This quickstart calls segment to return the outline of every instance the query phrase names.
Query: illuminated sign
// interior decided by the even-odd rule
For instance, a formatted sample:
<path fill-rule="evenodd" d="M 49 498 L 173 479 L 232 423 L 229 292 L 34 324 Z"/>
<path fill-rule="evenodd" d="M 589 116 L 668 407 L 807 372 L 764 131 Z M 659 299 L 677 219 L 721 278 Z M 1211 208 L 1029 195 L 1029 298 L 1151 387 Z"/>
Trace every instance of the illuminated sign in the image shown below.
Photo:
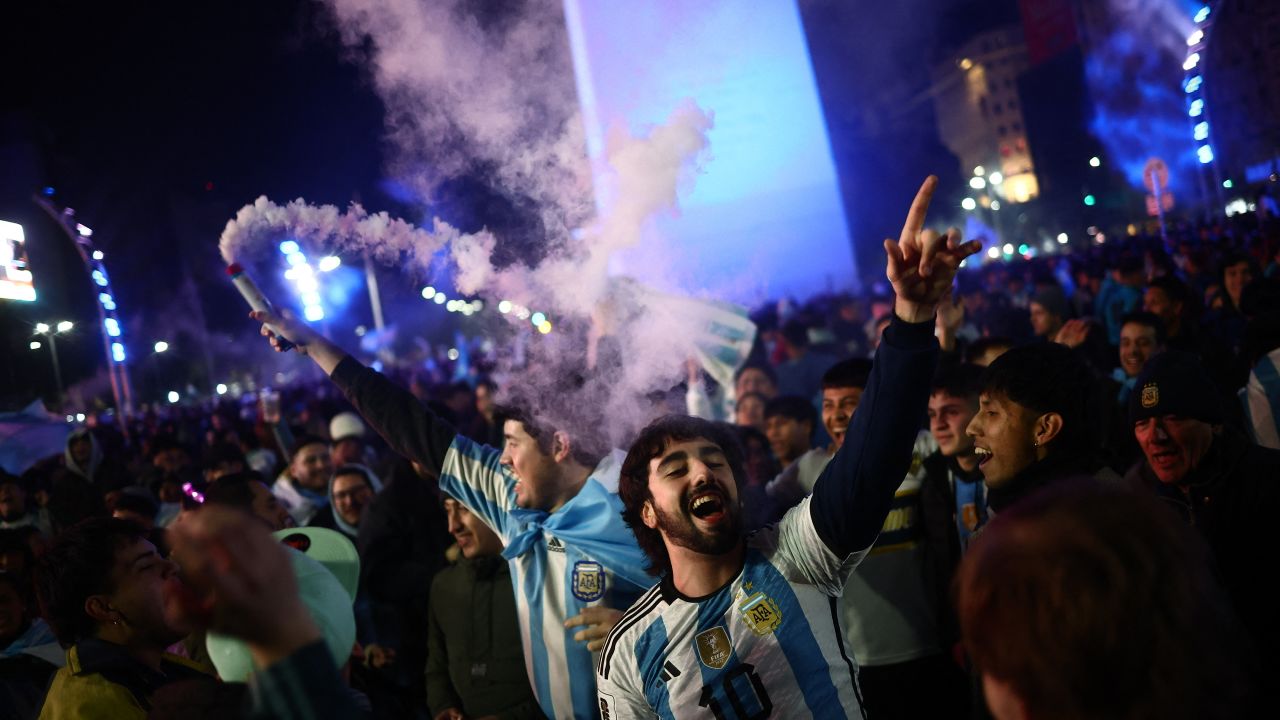
<path fill-rule="evenodd" d="M 16 223 L 0 220 L 0 299 L 16 300 L 29 302 L 37 299 L 26 253 L 24 232 L 22 226 Z"/>

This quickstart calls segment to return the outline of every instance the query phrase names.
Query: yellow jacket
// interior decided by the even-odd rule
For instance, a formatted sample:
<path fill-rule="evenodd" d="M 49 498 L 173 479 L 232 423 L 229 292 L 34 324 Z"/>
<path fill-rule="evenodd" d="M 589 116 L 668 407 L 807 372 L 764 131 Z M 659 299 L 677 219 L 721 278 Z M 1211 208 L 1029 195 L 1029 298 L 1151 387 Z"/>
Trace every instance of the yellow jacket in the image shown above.
<path fill-rule="evenodd" d="M 46 695 L 38 720 L 145 720 L 150 706 L 150 697 L 159 687 L 173 682 L 204 676 L 212 676 L 211 669 L 179 656 L 167 654 L 163 655 L 161 671 L 157 672 L 128 656 L 120 646 L 92 638 L 81 641 L 67 651 L 67 665 L 57 671 Z"/>

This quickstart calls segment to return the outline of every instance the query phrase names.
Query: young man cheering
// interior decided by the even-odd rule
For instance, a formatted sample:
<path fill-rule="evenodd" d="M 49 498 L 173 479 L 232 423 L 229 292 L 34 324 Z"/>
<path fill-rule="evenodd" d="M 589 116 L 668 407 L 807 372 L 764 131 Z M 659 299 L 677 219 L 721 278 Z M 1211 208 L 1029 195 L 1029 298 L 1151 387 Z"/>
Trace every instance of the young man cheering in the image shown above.
<path fill-rule="evenodd" d="M 886 331 L 870 380 L 841 447 L 816 483 L 813 494 L 787 513 L 780 523 L 745 539 L 735 479 L 743 472 L 740 450 L 724 429 L 705 421 L 673 415 L 657 420 L 642 432 L 624 460 L 619 489 L 626 507 L 625 516 L 662 581 L 637 601 L 610 634 L 597 669 L 602 718 L 749 717 L 836 717 L 860 714 L 852 666 L 843 650 L 831 600 L 840 593 L 850 572 L 876 538 L 911 459 L 912 447 L 925 410 L 938 351 L 932 330 L 937 302 L 948 292 L 960 261 L 978 250 L 978 242 L 960 244 L 957 230 L 941 236 L 922 227 L 937 180 L 930 176 L 915 198 L 899 241 L 886 240 L 887 274 L 897 294 L 894 318 Z"/>

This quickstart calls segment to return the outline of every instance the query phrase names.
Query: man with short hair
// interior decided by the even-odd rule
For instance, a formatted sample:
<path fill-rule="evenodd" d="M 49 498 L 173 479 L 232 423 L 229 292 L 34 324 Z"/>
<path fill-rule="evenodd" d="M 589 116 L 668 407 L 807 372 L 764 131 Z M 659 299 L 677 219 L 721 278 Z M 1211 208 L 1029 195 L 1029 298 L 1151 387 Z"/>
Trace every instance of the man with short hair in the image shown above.
<path fill-rule="evenodd" d="M 382 488 L 381 482 L 368 467 L 357 464 L 350 464 L 339 467 L 334 473 L 329 484 L 329 512 L 319 512 L 313 519 L 309 526 L 332 529 L 343 533 L 354 542 L 357 538 L 363 510 L 372 502 L 374 497 Z"/>
<path fill-rule="evenodd" d="M 1280 465 L 1280 451 L 1255 445 L 1239 431 L 1224 424 L 1224 411 L 1209 376 L 1195 356 L 1171 349 L 1153 358 L 1146 366 L 1129 401 L 1129 416 L 1144 457 L 1124 478 L 1130 485 L 1155 494 L 1188 525 L 1195 527 L 1206 540 L 1222 582 L 1259 651 L 1259 660 L 1275 670 L 1274 649 L 1280 641 L 1280 626 L 1269 595 L 1258 591 L 1257 549 L 1271 544 L 1274 534 L 1270 524 L 1280 513 L 1280 483 L 1276 483 L 1276 470 Z"/>
<path fill-rule="evenodd" d="M 1048 340 L 1052 340 L 1068 318 L 1069 310 L 1066 296 L 1061 286 L 1054 284 L 1047 284 L 1041 286 L 1032 297 L 1029 303 L 1030 320 L 1035 337 Z"/>
<path fill-rule="evenodd" d="M 510 584 L 509 569 L 502 557 L 503 541 L 478 517 L 455 500 L 446 497 L 444 504 L 450 530 L 464 559 L 439 573 L 432 583 L 428 615 L 427 706 L 435 720 L 459 720 L 466 717 L 500 716 L 507 718 L 541 718 L 522 659 L 519 623 Z"/>
<path fill-rule="evenodd" d="M 937 181 L 931 176 L 917 195 L 899 242 L 885 241 L 889 277 L 897 293 L 895 316 L 878 351 L 871 378 L 842 445 L 815 486 L 813 496 L 788 512 L 780 522 L 744 539 L 736 478 L 743 473 L 741 451 L 728 429 L 693 417 L 666 416 L 648 426 L 629 450 L 620 479 L 626 519 L 662 580 L 633 606 L 609 636 L 598 666 L 599 709 L 608 718 L 715 716 L 720 717 L 842 717 L 860 714 L 852 664 L 844 651 L 830 604 L 880 531 L 898 485 L 906 472 L 938 351 L 933 334 L 936 303 L 949 289 L 960 261 L 978 250 L 978 243 L 959 244 L 957 230 L 942 236 L 923 230 L 924 216 Z"/>
<path fill-rule="evenodd" d="M 393 450 L 438 475 L 441 489 L 484 520 L 503 540 L 519 611 L 526 666 L 538 701 L 546 716 L 588 718 L 597 714 L 589 641 L 602 638 L 621 613 L 613 608 L 627 606 L 647 585 L 643 570 L 644 558 L 621 519 L 622 504 L 612 491 L 622 459 L 594 436 L 595 425 L 581 417 L 549 424 L 525 410 L 512 410 L 504 423 L 505 442 L 501 451 L 478 444 L 459 434 L 410 393 L 360 363 L 306 325 L 294 319 L 254 311 L 250 316 L 264 324 L 262 331 L 279 350 L 279 340 L 270 328 L 277 328 L 324 371 Z"/>
<path fill-rule="evenodd" d="M 235 507 L 246 512 L 261 521 L 274 532 L 286 528 L 295 527 L 296 523 L 288 511 L 266 485 L 261 475 L 253 471 L 247 471 L 222 477 L 207 488 L 203 496 L 205 504 Z"/>
<path fill-rule="evenodd" d="M 769 401 L 765 408 L 765 434 L 770 444 L 771 450 L 781 466 L 785 468 L 811 449 L 816 415 L 812 406 L 807 399 L 795 396 L 781 396 Z"/>
<path fill-rule="evenodd" d="M 1142 304 L 1143 311 L 1151 313 L 1160 318 L 1166 333 L 1166 339 L 1169 346 L 1174 348 L 1193 352 L 1197 350 L 1198 344 L 1195 310 L 1202 305 L 1192 295 L 1192 291 L 1184 283 L 1174 276 L 1166 275 L 1151 280 L 1145 289 Z"/>
<path fill-rule="evenodd" d="M 333 469 L 330 446 L 322 437 L 311 435 L 302 435 L 295 440 L 288 466 L 278 477 L 271 489 L 278 499 L 287 507 L 298 526 L 306 526 L 320 510 L 328 506 L 327 488 Z"/>
<path fill-rule="evenodd" d="M 95 517 L 63 532 L 37 565 L 36 586 L 43 612 L 62 645 L 68 648 L 66 665 L 55 674 L 39 717 L 43 720 L 55 720 L 87 717 L 146 718 L 151 696 L 161 686 L 181 680 L 208 677 L 210 669 L 164 651 L 192 630 L 173 616 L 166 602 L 166 593 L 180 592 L 181 584 L 175 564 L 160 556 L 141 528 L 129 521 Z"/>

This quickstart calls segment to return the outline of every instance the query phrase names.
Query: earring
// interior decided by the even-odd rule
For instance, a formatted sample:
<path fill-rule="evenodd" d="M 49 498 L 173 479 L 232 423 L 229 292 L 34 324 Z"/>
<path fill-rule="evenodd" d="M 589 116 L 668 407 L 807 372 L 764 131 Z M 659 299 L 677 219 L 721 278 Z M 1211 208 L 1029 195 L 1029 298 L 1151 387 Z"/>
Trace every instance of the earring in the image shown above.
<path fill-rule="evenodd" d="M 1040 445 L 1039 441 L 1033 441 L 1033 447 L 1038 448 Z"/>

